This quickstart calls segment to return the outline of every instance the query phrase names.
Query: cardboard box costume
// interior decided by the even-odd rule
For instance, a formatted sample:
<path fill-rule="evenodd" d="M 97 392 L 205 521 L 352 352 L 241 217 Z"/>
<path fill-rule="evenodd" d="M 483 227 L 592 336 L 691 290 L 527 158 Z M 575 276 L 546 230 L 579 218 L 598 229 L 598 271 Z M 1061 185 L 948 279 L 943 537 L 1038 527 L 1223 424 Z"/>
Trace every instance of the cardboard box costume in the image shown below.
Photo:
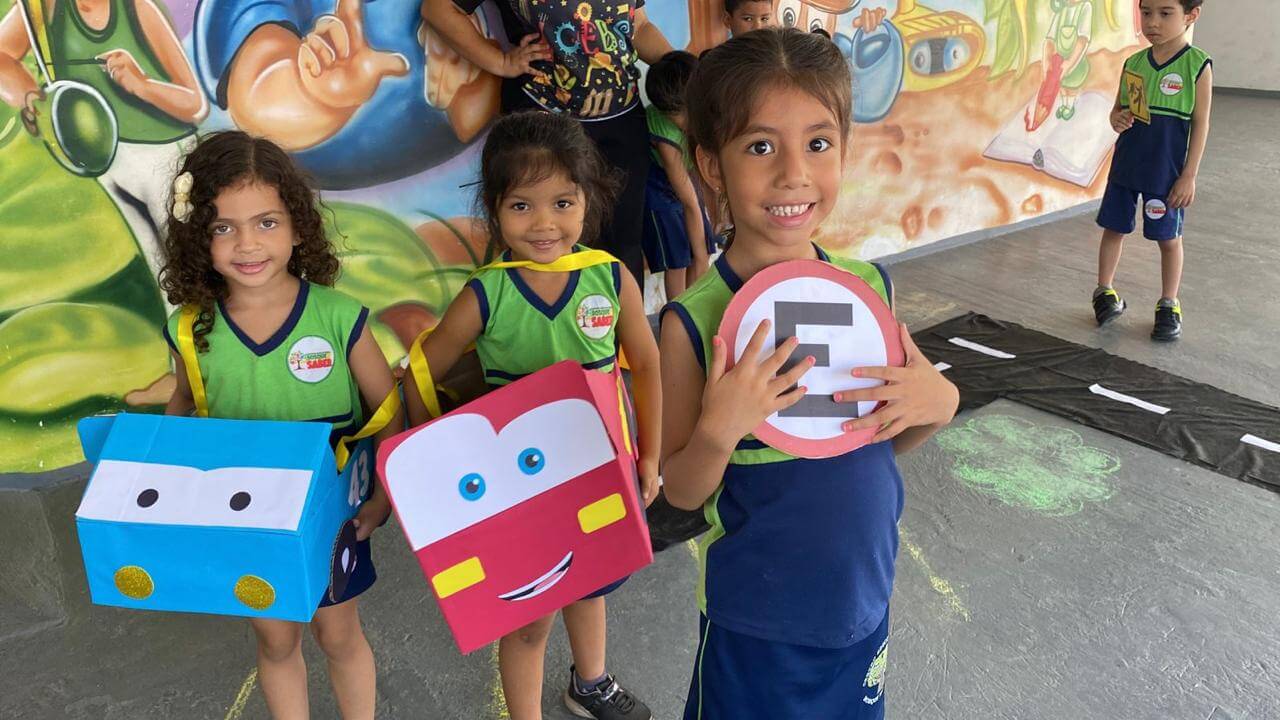
<path fill-rule="evenodd" d="M 355 530 L 349 521 L 371 488 L 372 444 L 368 439 L 356 445 L 341 473 L 329 444 L 331 425 L 324 423 L 230 420 L 125 414 L 85 418 L 78 426 L 86 458 L 95 466 L 75 518 L 92 599 L 97 604 L 142 609 L 260 617 L 309 622 L 326 591 L 339 598 L 354 568 Z"/>
<path fill-rule="evenodd" d="M 638 492 L 632 424 L 620 375 L 585 369 L 567 360 L 516 381 L 435 420 L 390 439 L 378 449 L 378 466 L 399 521 L 432 589 L 460 650 L 466 654 L 535 620 L 568 605 L 652 562 L 652 553 Z"/>

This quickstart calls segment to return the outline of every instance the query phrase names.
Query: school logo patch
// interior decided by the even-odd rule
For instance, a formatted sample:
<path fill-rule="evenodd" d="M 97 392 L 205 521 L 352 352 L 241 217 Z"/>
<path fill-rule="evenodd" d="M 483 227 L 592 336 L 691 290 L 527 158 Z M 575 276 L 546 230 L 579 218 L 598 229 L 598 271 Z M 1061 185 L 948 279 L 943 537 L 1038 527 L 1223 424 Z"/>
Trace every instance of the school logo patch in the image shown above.
<path fill-rule="evenodd" d="M 887 650 L 888 638 L 886 637 L 869 667 L 864 682 L 864 692 L 863 703 L 869 705 L 873 705 L 880 701 L 884 692 L 884 677 L 887 664 Z"/>
<path fill-rule="evenodd" d="M 614 307 L 611 301 L 603 295 L 594 294 L 583 298 L 576 311 L 576 322 L 582 334 L 591 339 L 600 339 L 606 336 L 613 328 L 615 321 L 615 314 Z"/>
<path fill-rule="evenodd" d="M 1162 200 L 1156 199 L 1150 199 L 1145 204 L 1144 211 L 1147 218 L 1154 220 L 1160 220 L 1164 218 L 1168 211 L 1166 204 Z"/>
<path fill-rule="evenodd" d="M 1179 73 L 1170 73 L 1163 76 L 1160 81 L 1159 86 L 1162 93 L 1168 96 L 1173 96 L 1179 94 L 1184 88 L 1184 79 Z"/>
<path fill-rule="evenodd" d="M 286 357 L 289 370 L 295 378 L 308 383 L 317 383 L 325 379 L 332 371 L 335 360 L 335 354 L 332 346 L 326 339 L 316 336 L 308 336 L 300 339 L 291 347 Z"/>

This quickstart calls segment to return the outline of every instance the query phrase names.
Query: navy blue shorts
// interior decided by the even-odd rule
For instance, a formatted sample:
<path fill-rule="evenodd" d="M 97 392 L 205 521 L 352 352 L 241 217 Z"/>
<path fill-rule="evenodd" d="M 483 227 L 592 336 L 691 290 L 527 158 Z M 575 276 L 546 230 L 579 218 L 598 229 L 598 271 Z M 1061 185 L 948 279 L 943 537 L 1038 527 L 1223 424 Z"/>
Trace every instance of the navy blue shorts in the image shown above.
<path fill-rule="evenodd" d="M 676 196 L 664 170 L 660 164 L 654 163 L 650 168 L 645 190 L 644 225 L 641 238 L 646 261 L 650 272 L 656 273 L 671 269 L 682 269 L 692 265 L 692 252 L 684 221 L 684 206 Z M 709 255 L 714 252 L 715 247 L 713 230 L 705 210 L 703 216 L 704 235 Z"/>
<path fill-rule="evenodd" d="M 1183 234 L 1184 208 L 1172 209 L 1167 206 L 1167 196 L 1157 196 L 1144 193 L 1108 182 L 1096 221 L 1102 228 L 1127 235 L 1136 229 L 1135 215 L 1142 197 L 1143 236 L 1154 241 L 1168 241 L 1179 237 Z"/>
<path fill-rule="evenodd" d="M 324 595 L 319 607 L 326 607 L 339 604 L 355 598 L 370 588 L 377 579 L 376 571 L 371 559 L 371 552 L 370 539 L 356 543 L 356 560 L 355 565 L 352 569 L 345 589 L 340 597 L 335 601 L 331 599 L 328 590 Z"/>
<path fill-rule="evenodd" d="M 833 649 L 803 646 L 765 640 L 723 629 L 700 615 L 700 639 L 693 676 L 683 720 L 780 720 L 785 718 L 833 720 L 881 720 L 884 716 L 884 677 L 887 658 L 889 611 L 873 633 L 850 647 Z"/>

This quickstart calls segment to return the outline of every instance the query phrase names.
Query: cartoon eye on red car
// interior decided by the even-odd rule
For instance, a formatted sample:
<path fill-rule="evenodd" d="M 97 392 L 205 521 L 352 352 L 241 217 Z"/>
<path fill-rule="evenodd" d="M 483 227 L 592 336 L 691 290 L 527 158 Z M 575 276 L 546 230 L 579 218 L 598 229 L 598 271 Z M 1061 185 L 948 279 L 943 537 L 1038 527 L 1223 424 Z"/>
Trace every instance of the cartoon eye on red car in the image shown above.
<path fill-rule="evenodd" d="M 625 401 L 618 376 L 584 369 L 571 361 L 547 368 L 389 441 L 379 450 L 379 464 L 400 523 L 463 653 L 467 653 L 618 580 L 653 560 L 639 499 Z"/>

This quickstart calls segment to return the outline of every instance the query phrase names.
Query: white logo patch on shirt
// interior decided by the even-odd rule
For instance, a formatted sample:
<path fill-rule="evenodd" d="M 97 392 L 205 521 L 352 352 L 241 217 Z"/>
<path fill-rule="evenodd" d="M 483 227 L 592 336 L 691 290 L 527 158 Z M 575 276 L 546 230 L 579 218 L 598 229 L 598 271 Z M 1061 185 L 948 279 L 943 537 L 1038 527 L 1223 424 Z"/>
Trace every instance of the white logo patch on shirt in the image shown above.
<path fill-rule="evenodd" d="M 594 294 L 583 298 L 576 311 L 576 322 L 581 332 L 587 337 L 593 339 L 601 339 L 608 335 L 613 328 L 615 321 L 615 312 L 612 302 L 603 295 Z"/>
<path fill-rule="evenodd" d="M 1179 94 L 1184 88 L 1184 79 L 1179 73 L 1168 73 L 1161 78 L 1159 85 L 1161 91 L 1164 95 L 1171 96 Z"/>
<path fill-rule="evenodd" d="M 1161 199 L 1151 199 L 1146 202 L 1144 209 L 1146 217 L 1152 220 L 1162 220 L 1166 215 L 1168 210 L 1166 205 Z"/>
<path fill-rule="evenodd" d="M 334 348 L 326 339 L 316 336 L 306 336 L 295 342 L 287 354 L 288 370 L 299 380 L 309 383 L 317 383 L 325 379 L 332 371 L 335 360 Z"/>

